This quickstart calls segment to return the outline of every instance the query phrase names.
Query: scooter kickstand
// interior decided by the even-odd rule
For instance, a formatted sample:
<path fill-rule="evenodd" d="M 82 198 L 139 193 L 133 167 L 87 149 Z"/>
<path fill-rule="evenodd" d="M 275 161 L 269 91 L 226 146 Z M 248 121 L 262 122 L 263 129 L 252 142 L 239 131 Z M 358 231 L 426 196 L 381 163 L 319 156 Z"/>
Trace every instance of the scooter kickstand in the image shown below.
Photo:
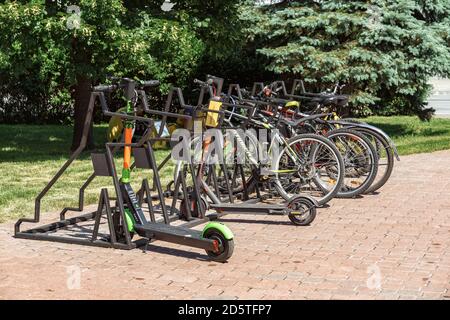
<path fill-rule="evenodd" d="M 150 238 L 146 238 L 146 240 L 147 240 L 145 245 L 143 249 L 142 248 L 142 253 L 146 254 L 145 253 L 147 252 L 149 244 L 150 244 L 151 240 Z"/>
<path fill-rule="evenodd" d="M 205 217 L 207 217 L 209 221 L 214 221 L 218 220 L 219 216 L 218 218 L 218 214 L 214 213 L 210 213 L 212 214 L 209 214 Z"/>

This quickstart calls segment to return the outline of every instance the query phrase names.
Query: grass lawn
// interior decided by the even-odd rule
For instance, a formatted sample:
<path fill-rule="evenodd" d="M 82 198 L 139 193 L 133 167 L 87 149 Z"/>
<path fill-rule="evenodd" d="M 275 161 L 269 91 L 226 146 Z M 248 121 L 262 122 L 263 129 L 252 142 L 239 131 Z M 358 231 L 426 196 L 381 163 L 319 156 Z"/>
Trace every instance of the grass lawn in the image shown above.
<path fill-rule="evenodd" d="M 69 152 L 72 136 L 72 128 L 60 126 L 10 125 L 0 125 L 0 171 L 3 177 L 0 183 L 0 223 L 21 217 L 32 217 L 34 212 L 34 199 L 56 173 L 69 157 Z M 42 212 L 58 211 L 65 207 L 78 205 L 78 190 L 92 173 L 92 164 L 90 158 L 90 152 L 86 152 L 77 160 L 71 166 L 42 201 Z M 98 198 L 101 188 L 107 187 L 110 195 L 114 194 L 111 178 L 103 177 L 97 177 L 86 191 L 85 198 L 85 205 L 98 203 Z M 96 145 L 100 146 L 105 143 L 107 126 L 97 126 L 95 129 Z M 164 188 L 170 181 L 173 170 L 173 164 L 169 161 L 161 172 L 164 177 L 163 184 Z M 159 164 L 169 152 L 164 150 L 157 150 L 156 155 Z M 134 177 L 137 184 L 133 185 L 137 190 L 144 177 L 140 171 Z M 119 153 L 116 160 L 116 167 L 120 170 L 122 164 Z M 147 176 L 152 183 L 152 175 L 147 172 Z"/>
<path fill-rule="evenodd" d="M 9 125 L 0 125 L 0 171 L 3 177 L 0 183 L 0 223 L 25 216 L 32 217 L 34 210 L 34 199 L 68 158 L 72 134 L 72 128 L 59 126 Z M 424 123 L 414 117 L 372 117 L 364 120 L 369 123 L 378 126 L 391 135 L 397 145 L 401 155 L 438 151 L 450 148 L 450 119 L 435 119 L 428 123 Z M 74 163 L 44 199 L 42 203 L 42 212 L 61 210 L 64 206 L 77 206 L 78 189 L 92 172 L 92 167 L 89 153 L 85 153 L 81 158 Z M 86 193 L 86 204 L 92 204 L 97 202 L 100 188 L 110 186 L 111 178 L 96 178 Z M 96 144 L 101 146 L 106 135 L 106 126 L 96 126 L 94 135 L 97 139 Z M 170 161 L 162 172 L 164 187 L 172 178 L 173 166 Z M 156 152 L 156 158 L 160 163 L 168 151 L 161 150 Z M 137 189 L 143 177 L 141 172 L 135 178 Z M 120 158 L 116 164 L 120 169 Z M 109 187 L 110 195 L 114 191 Z M 147 175 L 150 181 L 152 175 Z"/>
<path fill-rule="evenodd" d="M 368 123 L 377 126 L 389 134 L 394 141 L 399 151 L 400 155 L 406 155 L 420 153 L 427 153 L 442 150 L 450 149 L 450 119 L 438 118 L 440 119 L 433 119 L 429 122 L 422 122 L 416 117 L 398 116 L 396 117 L 371 117 L 363 120 Z"/>

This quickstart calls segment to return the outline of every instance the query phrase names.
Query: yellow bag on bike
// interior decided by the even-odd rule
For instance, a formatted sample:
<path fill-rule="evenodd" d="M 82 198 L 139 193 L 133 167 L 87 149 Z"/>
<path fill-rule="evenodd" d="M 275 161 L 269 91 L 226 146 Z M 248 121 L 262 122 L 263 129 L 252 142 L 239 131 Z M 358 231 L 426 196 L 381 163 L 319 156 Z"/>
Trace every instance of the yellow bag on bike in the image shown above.
<path fill-rule="evenodd" d="M 114 142 L 119 140 L 122 134 L 123 128 L 123 123 L 121 118 L 116 116 L 112 116 L 109 122 L 109 126 L 107 134 L 108 141 L 110 142 Z M 126 108 L 122 108 L 116 111 L 119 113 L 123 113 L 126 112 Z"/>
<path fill-rule="evenodd" d="M 217 112 L 208 112 L 206 118 L 205 125 L 209 127 L 213 127 L 214 128 L 218 126 L 219 122 L 219 114 L 217 111 L 220 111 L 222 104 L 223 103 L 219 101 L 215 101 L 211 100 L 209 104 L 208 110 L 216 111 Z"/>

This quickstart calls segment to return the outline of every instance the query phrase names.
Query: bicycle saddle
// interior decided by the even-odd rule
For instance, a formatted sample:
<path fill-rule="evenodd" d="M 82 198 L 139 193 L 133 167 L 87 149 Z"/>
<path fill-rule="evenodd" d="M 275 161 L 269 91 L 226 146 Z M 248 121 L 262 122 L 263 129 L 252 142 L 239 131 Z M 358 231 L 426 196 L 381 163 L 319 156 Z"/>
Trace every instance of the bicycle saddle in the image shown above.
<path fill-rule="evenodd" d="M 317 95 L 311 98 L 311 99 L 308 104 L 313 104 L 325 106 L 333 105 L 336 106 L 344 106 L 348 104 L 349 100 L 349 96 L 345 95 L 335 95 L 323 94 L 319 94 Z"/>

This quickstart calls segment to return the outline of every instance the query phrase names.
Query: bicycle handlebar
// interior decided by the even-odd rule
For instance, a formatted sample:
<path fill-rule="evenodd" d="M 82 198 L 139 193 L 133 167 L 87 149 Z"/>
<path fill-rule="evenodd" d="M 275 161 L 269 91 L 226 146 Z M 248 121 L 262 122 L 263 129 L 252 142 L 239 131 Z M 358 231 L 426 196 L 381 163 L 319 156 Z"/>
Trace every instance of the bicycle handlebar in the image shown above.
<path fill-rule="evenodd" d="M 213 79 L 209 79 L 209 80 L 205 82 L 198 79 L 194 79 L 194 84 L 197 84 L 204 87 L 208 87 L 212 85 L 213 85 L 214 81 Z"/>
<path fill-rule="evenodd" d="M 111 92 L 116 90 L 120 87 L 117 85 L 98 85 L 93 88 L 94 91 L 99 92 Z"/>
<path fill-rule="evenodd" d="M 116 84 L 114 85 L 119 85 L 122 83 L 133 82 L 137 84 L 137 87 L 141 89 L 149 87 L 156 87 L 160 85 L 160 81 L 158 80 L 135 80 L 128 78 L 124 77 L 124 78 L 112 76 L 110 76 L 106 78 Z"/>
<path fill-rule="evenodd" d="M 160 85 L 160 81 L 156 80 L 150 80 L 146 81 L 140 81 L 138 82 L 140 86 L 144 88 L 147 87 L 158 87 Z"/>

